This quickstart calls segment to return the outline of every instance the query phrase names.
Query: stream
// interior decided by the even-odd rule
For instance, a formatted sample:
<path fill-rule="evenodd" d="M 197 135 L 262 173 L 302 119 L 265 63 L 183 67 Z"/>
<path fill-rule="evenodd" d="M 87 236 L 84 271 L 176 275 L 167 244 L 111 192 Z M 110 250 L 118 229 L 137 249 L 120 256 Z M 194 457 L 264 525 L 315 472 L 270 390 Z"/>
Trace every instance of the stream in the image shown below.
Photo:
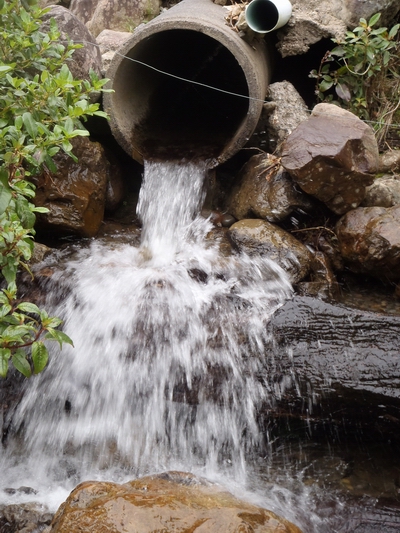
<path fill-rule="evenodd" d="M 65 345 L 61 351 L 52 345 L 50 365 L 44 372 L 26 382 L 24 395 L 16 410 L 0 459 L 0 502 L 8 504 L 34 500 L 55 510 L 77 484 L 86 479 L 122 482 L 144 475 L 169 470 L 189 471 L 225 485 L 233 493 L 272 510 L 300 526 L 305 533 L 328 533 L 338 531 L 378 531 L 351 528 L 351 521 L 375 504 L 376 494 L 366 498 L 349 510 L 347 498 L 336 487 L 345 474 L 346 463 L 334 449 L 334 440 L 313 445 L 304 426 L 301 439 L 293 436 L 282 443 L 268 424 L 260 424 L 260 410 L 274 406 L 280 394 L 265 376 L 265 361 L 275 356 L 269 349 L 273 341 L 267 327 L 270 316 L 293 296 L 292 288 L 283 270 L 268 258 L 224 254 L 218 239 L 210 239 L 211 222 L 199 215 L 204 198 L 204 181 L 207 169 L 205 164 L 147 162 L 138 207 L 142 228 L 140 244 L 117 238 L 96 240 L 58 252 L 46 261 L 58 266 L 44 288 L 48 296 L 47 311 L 64 319 L 63 330 L 74 340 L 74 348 Z M 329 469 L 339 477 L 330 484 L 320 465 L 330 459 Z M 288 371 L 287 383 L 293 379 Z"/>

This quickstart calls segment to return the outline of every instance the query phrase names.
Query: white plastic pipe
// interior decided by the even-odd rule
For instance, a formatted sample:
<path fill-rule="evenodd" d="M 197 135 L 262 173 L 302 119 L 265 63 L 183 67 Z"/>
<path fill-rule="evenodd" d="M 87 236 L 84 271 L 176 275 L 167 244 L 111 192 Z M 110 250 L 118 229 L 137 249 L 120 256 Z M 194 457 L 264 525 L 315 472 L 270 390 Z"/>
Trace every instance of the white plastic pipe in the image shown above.
<path fill-rule="evenodd" d="M 289 21 L 292 11 L 292 6 L 290 0 L 252 0 L 248 5 L 245 12 L 246 21 L 249 28 L 258 33 L 267 33 L 278 29 L 283 26 Z"/>

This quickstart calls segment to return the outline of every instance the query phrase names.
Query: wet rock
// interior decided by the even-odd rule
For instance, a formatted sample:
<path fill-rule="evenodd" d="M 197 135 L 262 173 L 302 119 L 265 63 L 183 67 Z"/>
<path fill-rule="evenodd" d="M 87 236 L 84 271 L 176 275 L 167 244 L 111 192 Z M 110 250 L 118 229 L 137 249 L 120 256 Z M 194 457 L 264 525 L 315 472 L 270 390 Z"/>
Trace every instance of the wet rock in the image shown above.
<path fill-rule="evenodd" d="M 160 0 L 138 0 L 134 1 L 126 0 L 86 0 L 82 2 L 81 0 L 71 0 L 70 9 L 87 27 L 91 33 L 95 36 L 99 35 L 103 30 L 108 29 L 125 32 L 132 31 L 136 27 L 143 22 L 147 22 L 159 14 L 161 5 Z"/>
<path fill-rule="evenodd" d="M 205 533 L 238 533 L 244 531 L 252 531 L 260 533 L 302 533 L 295 525 L 269 511 L 239 500 L 219 487 L 190 474 L 177 472 L 168 473 L 145 477 L 122 485 L 104 482 L 86 482 L 79 485 L 57 511 L 50 529 L 50 533 L 82 533 L 95 531 L 99 533 L 151 533 L 157 531 L 169 532 L 186 531 L 201 531 Z"/>
<path fill-rule="evenodd" d="M 381 207 L 392 207 L 400 204 L 400 176 L 393 176 L 387 175 L 376 179 L 375 180 L 372 185 L 366 188 L 366 194 L 364 199 L 361 204 L 361 206 L 366 207 L 380 206 Z"/>
<path fill-rule="evenodd" d="M 400 280 L 400 205 L 391 208 L 375 207 L 358 208 L 344 215 L 337 224 L 336 231 L 341 254 L 348 268 L 354 272 L 365 273 L 381 279 Z"/>
<path fill-rule="evenodd" d="M 62 6 L 52 6 L 49 12 L 43 18 L 43 32 L 49 24 L 50 19 L 55 19 L 57 23 L 60 33 L 60 40 L 64 40 L 69 39 L 82 45 L 82 48 L 75 50 L 71 60 L 68 62 L 68 66 L 75 79 L 89 79 L 89 73 L 92 69 L 100 78 L 102 74 L 102 61 L 100 51 L 93 36 L 79 19 L 69 10 Z"/>
<path fill-rule="evenodd" d="M 323 252 L 317 251 L 314 252 L 311 264 L 310 281 L 300 283 L 296 285 L 296 292 L 301 295 L 318 297 L 331 298 L 336 296 L 339 292 L 339 287 L 335 276 L 333 272 L 332 267 L 328 258 Z"/>
<path fill-rule="evenodd" d="M 33 504 L 20 504 L 18 505 L 0 505 L 0 531 L 6 533 L 10 532 L 21 533 L 36 533 L 43 530 L 45 526 L 50 524 L 53 516 L 45 509 Z"/>
<path fill-rule="evenodd" d="M 246 251 L 249 255 L 258 254 L 266 255 L 273 260 L 286 271 L 292 283 L 297 283 L 306 277 L 310 270 L 312 257 L 312 254 L 309 249 L 291 235 L 282 229 L 264 220 L 254 219 L 244 219 L 232 225 L 228 233 L 235 246 L 240 250 Z"/>
<path fill-rule="evenodd" d="M 96 235 L 103 220 L 108 176 L 108 162 L 104 154 L 104 150 L 99 143 L 92 142 L 86 137 L 72 138 L 73 152 L 78 157 L 78 162 L 75 162 L 62 151 L 54 157 L 57 167 L 57 173 L 45 172 L 35 179 L 37 187 L 35 201 L 37 205 L 49 208 L 49 213 L 38 217 L 38 226 L 45 231 L 89 237 Z"/>
<path fill-rule="evenodd" d="M 342 214 L 357 207 L 364 199 L 366 187 L 372 184 L 379 162 L 379 155 L 377 143 L 372 129 L 357 117 L 351 113 L 331 104 L 319 104 L 314 109 L 312 116 L 306 121 L 302 122 L 288 138 L 284 145 L 282 155 L 282 164 L 301 188 L 306 192 L 314 196 L 323 202 L 336 214 Z"/>
<path fill-rule="evenodd" d="M 29 261 L 29 265 L 31 266 L 35 264 L 41 263 L 45 258 L 47 256 L 52 252 L 52 249 L 45 245 L 37 242 L 34 242 L 34 246 L 31 258 Z"/>
<path fill-rule="evenodd" d="M 273 222 L 283 220 L 296 209 L 308 210 L 312 209 L 312 202 L 304 193 L 297 188 L 290 176 L 280 165 L 279 159 L 269 154 L 263 153 L 252 156 L 240 172 L 227 204 L 227 211 L 239 220 L 251 217 L 261 218 Z"/>
<path fill-rule="evenodd" d="M 286 81 L 272 83 L 268 89 L 267 97 L 268 103 L 264 104 L 263 113 L 266 117 L 266 135 L 269 151 L 274 152 L 280 149 L 282 144 L 301 122 L 309 118 L 307 107 L 304 101 L 291 83 Z"/>
<path fill-rule="evenodd" d="M 315 410 L 320 402 L 334 416 L 333 402 L 341 403 L 343 411 L 337 410 L 337 416 L 339 420 L 346 410 L 353 413 L 355 420 L 360 421 L 362 415 L 367 426 L 372 427 L 378 420 L 371 420 L 369 408 L 385 405 L 397 405 L 396 413 L 400 405 L 400 368 L 398 362 L 400 347 L 399 329 L 400 323 L 400 316 L 386 316 L 382 314 L 348 307 L 344 305 L 304 296 L 296 296 L 291 300 L 287 301 L 272 317 L 268 327 L 275 340 L 274 358 L 266 361 L 268 378 L 284 381 L 284 376 L 294 376 L 293 385 L 303 383 L 305 390 L 313 390 L 310 400 Z M 365 406 L 361 413 L 359 401 Z M 307 405 L 302 397 L 301 401 Z"/>
<path fill-rule="evenodd" d="M 100 48 L 102 58 L 103 66 L 103 71 L 106 72 L 114 56 L 116 51 L 132 36 L 132 32 L 122 32 L 106 29 L 97 36 L 97 42 Z"/>

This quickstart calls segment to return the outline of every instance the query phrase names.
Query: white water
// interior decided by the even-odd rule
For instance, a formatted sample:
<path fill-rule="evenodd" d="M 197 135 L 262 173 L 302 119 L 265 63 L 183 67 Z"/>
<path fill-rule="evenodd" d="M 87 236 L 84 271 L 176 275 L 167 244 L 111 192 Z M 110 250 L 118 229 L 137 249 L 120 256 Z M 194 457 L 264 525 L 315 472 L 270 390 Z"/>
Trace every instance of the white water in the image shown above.
<path fill-rule="evenodd" d="M 179 469 L 203 474 L 212 479 L 224 478 L 230 487 L 246 487 L 246 456 L 252 451 L 262 449 L 265 436 L 259 433 L 256 417 L 260 405 L 271 400 L 262 362 L 268 356 L 266 326 L 269 317 L 292 293 L 285 273 L 271 260 L 243 255 L 224 257 L 219 250 L 219 243 L 206 238 L 212 226 L 197 214 L 202 203 L 205 168 L 190 164 L 147 164 L 139 202 L 139 213 L 143 226 L 141 246 L 94 241 L 89 248 L 82 249 L 54 276 L 48 291 L 62 303 L 50 311 L 64 318 L 64 331 L 74 340 L 75 346 L 53 351 L 50 365 L 42 374 L 31 379 L 13 420 L 14 425 L 0 463 L 1 472 L 0 489 L 28 486 L 38 491 L 34 499 L 56 508 L 76 484 L 85 479 L 103 479 L 121 481 L 141 475 L 171 469 Z M 14 501 L 11 495 L 5 501 Z"/>

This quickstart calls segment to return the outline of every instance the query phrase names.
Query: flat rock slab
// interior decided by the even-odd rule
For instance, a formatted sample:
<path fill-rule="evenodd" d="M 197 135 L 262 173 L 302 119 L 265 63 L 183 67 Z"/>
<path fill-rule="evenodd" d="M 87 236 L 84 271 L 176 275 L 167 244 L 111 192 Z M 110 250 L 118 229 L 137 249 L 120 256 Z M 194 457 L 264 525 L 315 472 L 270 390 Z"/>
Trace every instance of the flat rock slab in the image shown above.
<path fill-rule="evenodd" d="M 311 297 L 297 296 L 290 300 L 274 314 L 269 325 L 276 341 L 274 363 L 276 373 L 294 372 L 298 379 L 309 381 L 318 393 L 328 393 L 343 388 L 364 393 L 366 392 L 399 400 L 400 396 L 400 316 L 387 316 L 351 308 L 338 304 L 333 304 Z"/>

